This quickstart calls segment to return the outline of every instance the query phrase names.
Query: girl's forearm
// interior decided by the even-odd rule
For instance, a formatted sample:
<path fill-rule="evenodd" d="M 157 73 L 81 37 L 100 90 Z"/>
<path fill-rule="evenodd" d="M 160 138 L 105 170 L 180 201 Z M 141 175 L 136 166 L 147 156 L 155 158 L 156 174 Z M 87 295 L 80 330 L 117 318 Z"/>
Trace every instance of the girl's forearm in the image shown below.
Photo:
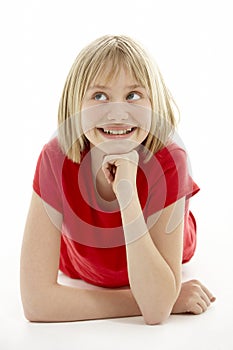
<path fill-rule="evenodd" d="M 135 195 L 128 206 L 121 210 L 122 221 L 125 235 L 128 269 L 130 285 L 133 294 L 139 306 L 146 323 L 153 324 L 160 323 L 166 319 L 170 314 L 174 304 L 180 291 L 180 285 L 177 287 L 175 276 L 171 269 L 154 244 L 147 228 L 141 208 L 137 195 Z"/>
<path fill-rule="evenodd" d="M 127 245 L 127 252 L 128 272 L 131 290 L 139 306 L 145 321 L 148 324 L 156 324 L 165 321 L 171 313 L 174 304 L 177 298 L 179 292 L 179 288 L 177 288 L 175 278 L 173 273 L 168 265 L 154 246 L 149 233 L 146 233 L 143 237 L 134 242 Z"/>
<path fill-rule="evenodd" d="M 124 317 L 137 316 L 142 315 L 130 289 L 101 289 L 97 290 L 79 289 L 77 288 L 56 284 L 38 293 L 38 297 L 31 301 L 30 310 L 25 310 L 25 317 L 32 322 L 62 322 L 86 320 L 100 319 Z"/>

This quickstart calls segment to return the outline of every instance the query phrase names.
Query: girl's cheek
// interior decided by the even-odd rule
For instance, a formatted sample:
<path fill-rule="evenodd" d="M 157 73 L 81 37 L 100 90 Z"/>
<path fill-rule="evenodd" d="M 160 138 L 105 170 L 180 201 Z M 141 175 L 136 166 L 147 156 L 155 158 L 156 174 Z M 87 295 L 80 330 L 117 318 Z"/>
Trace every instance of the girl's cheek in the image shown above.
<path fill-rule="evenodd" d="M 95 106 L 84 108 L 81 112 L 81 123 L 84 134 L 88 133 L 90 131 L 101 123 L 101 119 L 103 118 L 103 108 L 100 104 L 99 106 Z"/>
<path fill-rule="evenodd" d="M 152 119 L 152 112 L 151 108 L 139 106 L 140 105 L 135 105 L 137 106 L 131 106 L 131 112 L 134 118 L 137 122 L 138 126 L 139 127 L 145 131 L 147 133 L 149 133 L 151 125 Z"/>

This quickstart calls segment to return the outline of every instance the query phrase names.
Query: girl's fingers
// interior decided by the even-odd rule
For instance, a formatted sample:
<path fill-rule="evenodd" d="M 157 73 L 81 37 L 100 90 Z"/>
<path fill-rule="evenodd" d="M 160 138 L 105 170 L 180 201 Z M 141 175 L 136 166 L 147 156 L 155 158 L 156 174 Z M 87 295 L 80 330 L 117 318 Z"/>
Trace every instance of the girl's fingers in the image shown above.
<path fill-rule="evenodd" d="M 216 299 L 210 291 L 201 283 L 200 284 L 200 285 L 202 289 L 205 293 L 211 302 L 214 302 Z"/>
<path fill-rule="evenodd" d="M 191 313 L 195 314 L 197 315 L 202 313 L 206 311 L 208 307 L 207 306 L 204 300 L 200 298 L 200 299 L 191 306 L 188 312 Z"/>
<path fill-rule="evenodd" d="M 191 313 L 197 315 L 202 313 L 203 311 L 202 307 L 198 304 L 197 303 L 193 305 L 190 309 L 189 311 L 188 309 L 188 313 Z"/>
<path fill-rule="evenodd" d="M 203 290 L 202 288 L 202 294 L 201 292 L 200 296 L 207 306 L 207 307 L 210 306 L 211 302 L 208 296 Z"/>
<path fill-rule="evenodd" d="M 110 184 L 111 182 L 111 174 L 108 168 L 102 167 L 103 172 L 108 183 Z"/>
<path fill-rule="evenodd" d="M 193 295 L 189 302 L 188 312 L 195 314 L 200 314 L 206 311 L 211 304 L 215 299 L 215 298 L 212 294 L 202 283 L 197 280 L 190 280 L 193 290 Z"/>
<path fill-rule="evenodd" d="M 198 304 L 201 308 L 202 312 L 205 312 L 206 311 L 208 307 L 203 299 L 200 298 L 200 302 L 199 300 Z"/>
<path fill-rule="evenodd" d="M 117 162 L 123 160 L 129 161 L 133 163 L 138 164 L 139 156 L 137 151 L 135 150 L 133 150 L 128 153 L 115 155 L 106 155 L 104 158 L 103 163 L 106 164 L 106 163 L 114 165 Z"/>
<path fill-rule="evenodd" d="M 102 166 L 102 170 L 105 176 L 105 177 L 109 184 L 114 181 L 115 176 L 116 172 L 116 167 L 113 165 L 106 163 Z"/>

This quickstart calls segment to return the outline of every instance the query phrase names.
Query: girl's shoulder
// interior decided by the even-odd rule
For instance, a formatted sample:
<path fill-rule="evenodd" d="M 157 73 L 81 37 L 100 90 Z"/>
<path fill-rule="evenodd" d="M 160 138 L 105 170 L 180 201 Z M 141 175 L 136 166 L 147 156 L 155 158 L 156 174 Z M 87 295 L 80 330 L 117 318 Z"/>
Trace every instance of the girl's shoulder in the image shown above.
<path fill-rule="evenodd" d="M 147 163 L 149 167 L 158 166 L 158 165 L 164 168 L 170 167 L 172 165 L 177 164 L 181 164 L 185 165 L 187 162 L 187 154 L 185 148 L 179 145 L 178 143 L 171 141 L 165 146 L 159 150 L 150 157 L 148 162 L 146 161 L 148 153 L 140 152 L 141 157 L 141 163 Z"/>
<path fill-rule="evenodd" d="M 156 152 L 154 156 L 158 159 L 162 160 L 170 156 L 175 154 L 177 155 L 184 156 L 186 157 L 187 155 L 185 150 L 183 146 L 182 148 L 178 143 L 171 141 L 164 147 L 157 152 Z"/>
<path fill-rule="evenodd" d="M 40 157 L 43 158 L 43 159 L 45 163 L 49 163 L 51 167 L 54 167 L 63 166 L 64 163 L 71 162 L 68 158 L 67 156 L 62 149 L 59 143 L 57 136 L 56 136 L 49 140 L 49 142 L 44 145 L 42 149 Z"/>
<path fill-rule="evenodd" d="M 188 155 L 184 147 L 179 145 L 178 143 L 171 141 L 164 147 L 154 154 L 154 158 L 158 161 L 163 168 L 172 167 L 172 166 L 179 167 L 188 167 L 189 159 L 188 160 Z"/>
<path fill-rule="evenodd" d="M 61 148 L 57 137 L 55 136 L 48 142 L 43 146 L 42 152 L 44 153 L 56 155 L 63 155 L 62 149 Z"/>
<path fill-rule="evenodd" d="M 68 164 L 74 164 L 79 167 L 79 163 L 75 163 L 69 158 L 68 157 L 63 150 L 59 142 L 59 140 L 57 136 L 55 136 L 47 143 L 44 146 L 41 153 L 44 154 L 48 155 L 47 156 L 55 161 L 58 160 L 64 161 Z M 81 152 L 81 162 L 89 151 L 89 148 L 88 148 Z"/>

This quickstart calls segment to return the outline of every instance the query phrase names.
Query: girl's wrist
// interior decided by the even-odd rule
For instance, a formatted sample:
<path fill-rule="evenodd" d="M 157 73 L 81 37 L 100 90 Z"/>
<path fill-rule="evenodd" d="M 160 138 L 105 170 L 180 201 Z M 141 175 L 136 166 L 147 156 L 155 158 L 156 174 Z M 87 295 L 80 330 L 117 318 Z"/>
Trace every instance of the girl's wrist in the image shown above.
<path fill-rule="evenodd" d="M 134 242 L 143 236 L 147 233 L 148 233 L 148 228 L 143 214 L 142 211 L 139 215 L 132 218 L 131 221 L 125 220 L 124 214 L 122 217 L 123 228 L 125 240 L 126 245 L 127 245 Z"/>
<path fill-rule="evenodd" d="M 139 199 L 138 195 L 137 190 L 131 192 L 131 198 L 123 197 L 123 200 L 119 203 L 121 211 L 121 215 L 122 223 L 125 239 L 126 244 L 131 243 L 138 239 L 148 232 L 148 228 L 145 220 Z"/>
<path fill-rule="evenodd" d="M 126 179 L 123 179 L 119 181 L 116 187 L 115 193 L 120 207 L 121 211 L 126 209 L 129 205 L 132 205 L 132 202 L 138 202 L 138 194 L 136 184 L 135 185 L 130 182 L 130 181 Z"/>

